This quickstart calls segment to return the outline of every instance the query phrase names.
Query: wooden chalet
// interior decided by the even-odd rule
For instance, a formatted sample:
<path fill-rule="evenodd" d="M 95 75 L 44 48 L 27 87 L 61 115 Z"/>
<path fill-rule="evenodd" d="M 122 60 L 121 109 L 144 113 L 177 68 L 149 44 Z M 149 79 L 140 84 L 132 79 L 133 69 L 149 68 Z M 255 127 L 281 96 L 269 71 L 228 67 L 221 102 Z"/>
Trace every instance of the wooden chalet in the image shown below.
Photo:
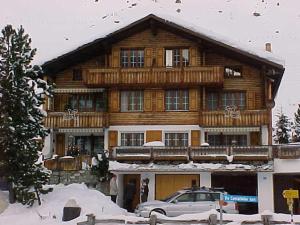
<path fill-rule="evenodd" d="M 54 154 L 59 157 L 45 162 L 50 169 L 71 170 L 81 169 L 82 163 L 90 164 L 90 157 L 105 150 L 109 151 L 111 160 L 128 163 L 148 164 L 150 162 L 166 164 L 195 162 L 200 163 L 267 163 L 276 158 L 297 157 L 295 151 L 291 152 L 287 149 L 276 148 L 272 146 L 272 108 L 284 71 L 283 65 L 266 57 L 240 49 L 214 39 L 205 34 L 195 31 L 154 15 L 150 15 L 123 28 L 56 58 L 43 64 L 46 79 L 55 83 L 54 98 L 48 100 L 45 106 L 48 114 L 44 124 L 51 129 L 51 135 L 46 139 L 48 151 L 45 155 L 51 158 Z M 161 188 L 168 182 L 173 182 L 178 189 L 191 183 L 205 185 L 201 180 L 204 176 L 194 171 L 176 172 L 143 170 L 134 172 L 115 168 L 121 186 L 132 178 L 140 180 L 146 176 L 150 177 L 150 183 L 155 190 L 151 198 L 160 199 L 173 191 L 175 187 Z M 144 143 L 154 142 L 153 146 L 149 145 L 145 147 Z M 163 146 L 156 146 L 161 142 Z"/>

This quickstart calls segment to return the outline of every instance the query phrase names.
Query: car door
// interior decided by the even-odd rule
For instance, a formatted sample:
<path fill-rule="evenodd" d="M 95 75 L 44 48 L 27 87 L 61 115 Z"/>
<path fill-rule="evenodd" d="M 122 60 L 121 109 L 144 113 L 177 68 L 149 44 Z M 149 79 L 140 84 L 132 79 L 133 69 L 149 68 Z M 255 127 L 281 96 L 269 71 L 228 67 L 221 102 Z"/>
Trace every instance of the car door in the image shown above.
<path fill-rule="evenodd" d="M 184 193 L 180 195 L 172 200 L 168 205 L 166 209 L 166 212 L 168 216 L 176 216 L 184 214 L 191 213 L 193 207 L 194 201 L 194 197 L 195 199 L 194 193 Z"/>
<path fill-rule="evenodd" d="M 212 198 L 211 193 L 205 192 L 196 192 L 195 195 L 195 201 L 192 208 L 193 208 L 194 213 L 196 213 L 208 211 L 212 209 L 215 209 L 215 202 Z"/>

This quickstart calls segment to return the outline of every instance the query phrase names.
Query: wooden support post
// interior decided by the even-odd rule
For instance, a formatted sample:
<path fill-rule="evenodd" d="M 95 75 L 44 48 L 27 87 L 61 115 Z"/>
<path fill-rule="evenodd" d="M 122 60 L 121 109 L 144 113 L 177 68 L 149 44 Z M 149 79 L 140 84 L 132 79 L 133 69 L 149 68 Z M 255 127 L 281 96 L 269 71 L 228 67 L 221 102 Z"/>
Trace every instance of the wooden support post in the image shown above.
<path fill-rule="evenodd" d="M 149 224 L 152 225 L 156 225 L 157 223 L 157 216 L 154 214 L 150 215 L 150 217 Z"/>
<path fill-rule="evenodd" d="M 213 214 L 209 215 L 208 221 L 208 225 L 216 225 L 217 223 L 217 215 L 216 214 Z"/>

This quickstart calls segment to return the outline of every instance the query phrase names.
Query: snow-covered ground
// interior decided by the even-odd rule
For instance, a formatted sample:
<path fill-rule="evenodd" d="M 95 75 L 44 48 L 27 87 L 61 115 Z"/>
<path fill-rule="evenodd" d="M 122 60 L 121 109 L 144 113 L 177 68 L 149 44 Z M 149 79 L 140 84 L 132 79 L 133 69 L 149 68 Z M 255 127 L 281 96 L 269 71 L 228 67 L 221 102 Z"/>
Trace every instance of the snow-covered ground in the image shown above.
<path fill-rule="evenodd" d="M 3 225 L 74 225 L 78 222 L 86 221 L 86 214 L 93 213 L 96 217 L 96 219 L 115 219 L 128 221 L 132 222 L 137 221 L 147 221 L 147 219 L 137 217 L 116 205 L 111 201 L 109 196 L 106 196 L 95 190 L 88 189 L 84 184 L 72 184 L 67 186 L 61 185 L 52 186 L 54 187 L 54 191 L 46 195 L 42 195 L 42 205 L 38 206 L 37 204 L 32 207 L 27 207 L 20 204 L 11 204 L 0 216 L 0 224 Z M 63 208 L 69 199 L 75 199 L 78 205 L 81 206 L 81 216 L 69 222 L 62 222 L 62 218 Z M 212 210 L 204 213 L 181 215 L 181 216 L 169 218 L 163 215 L 157 214 L 158 218 L 170 220 L 206 220 L 210 214 L 216 214 L 216 211 Z M 254 215 L 247 215 L 225 214 L 223 219 L 233 221 L 232 224 L 240 225 L 243 221 L 260 221 L 262 216 L 258 214 Z M 282 214 L 273 214 L 269 212 L 265 212 L 265 214 L 272 215 L 274 220 L 279 221 L 290 221 L 290 215 Z M 295 222 L 300 222 L 300 215 L 298 215 L 293 217 Z"/>
<path fill-rule="evenodd" d="M 0 216 L 0 225 L 56 225 L 61 224 L 68 225 L 72 225 L 86 220 L 86 214 L 93 213 L 98 218 L 104 215 L 107 216 L 113 216 L 127 215 L 127 211 L 118 206 L 111 201 L 109 196 L 106 196 L 98 191 L 89 189 L 83 184 L 72 184 L 67 186 L 61 185 L 54 186 L 54 191 L 42 196 L 42 203 L 41 207 L 36 204 L 32 207 L 27 207 L 21 204 L 11 204 Z M 69 199 L 74 199 L 81 208 L 81 216 L 74 220 L 67 222 L 62 222 L 63 208 Z"/>

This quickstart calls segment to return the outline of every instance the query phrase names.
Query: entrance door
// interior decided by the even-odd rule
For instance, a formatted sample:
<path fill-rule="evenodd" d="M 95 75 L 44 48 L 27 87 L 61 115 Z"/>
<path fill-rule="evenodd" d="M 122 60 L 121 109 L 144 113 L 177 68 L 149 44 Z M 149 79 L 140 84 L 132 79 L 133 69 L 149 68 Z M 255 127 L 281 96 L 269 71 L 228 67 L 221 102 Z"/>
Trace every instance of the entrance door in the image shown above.
<path fill-rule="evenodd" d="M 186 188 L 190 188 L 193 186 L 199 186 L 199 175 L 193 174 L 164 174 L 159 174 L 161 175 L 156 175 L 155 199 L 160 200 L 161 200 L 174 193 L 179 190 Z"/>
<path fill-rule="evenodd" d="M 132 204 L 132 209 L 135 209 L 136 207 L 140 202 L 140 175 L 138 174 L 128 174 L 124 175 L 124 191 L 125 191 L 127 186 L 130 182 L 133 182 L 135 185 L 135 193 Z M 124 192 L 124 198 L 125 200 L 126 193 Z M 125 201 L 124 202 L 125 204 Z"/>
<path fill-rule="evenodd" d="M 57 134 L 56 137 L 56 154 L 60 156 L 65 156 L 65 134 Z"/>

